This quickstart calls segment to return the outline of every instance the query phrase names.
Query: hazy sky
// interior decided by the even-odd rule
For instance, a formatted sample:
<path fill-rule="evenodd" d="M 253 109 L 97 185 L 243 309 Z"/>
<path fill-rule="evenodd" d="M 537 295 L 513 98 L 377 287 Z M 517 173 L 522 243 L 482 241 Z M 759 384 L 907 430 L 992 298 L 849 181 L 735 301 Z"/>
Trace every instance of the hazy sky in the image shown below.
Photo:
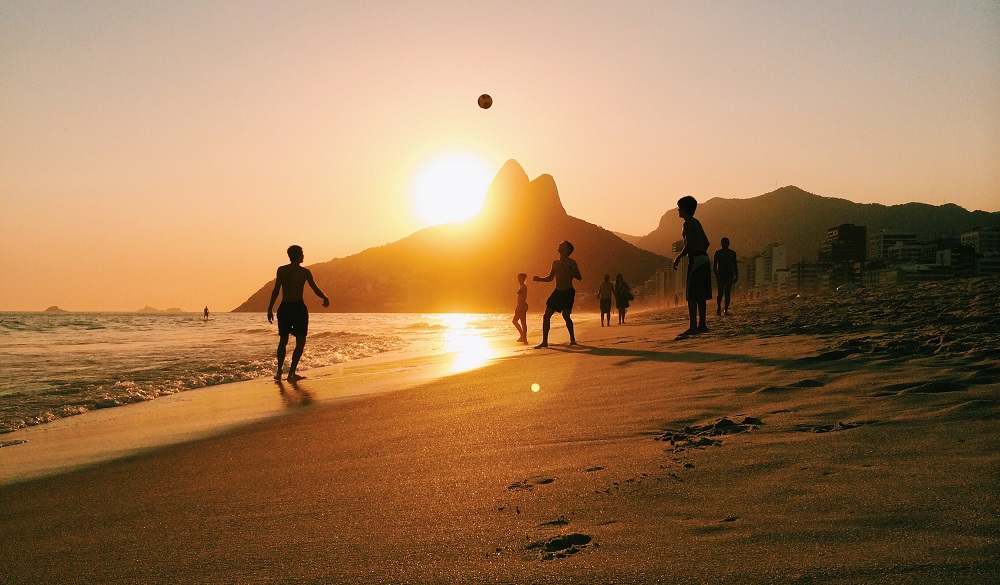
<path fill-rule="evenodd" d="M 143 307 L 231 310 L 270 278 L 292 242 L 304 246 L 307 265 L 395 241 L 426 225 L 410 204 L 412 180 L 426 160 L 444 151 L 472 154 L 497 170 L 507 158 L 517 159 L 532 178 L 551 173 L 569 214 L 620 232 L 648 234 L 679 196 L 746 198 L 790 184 L 821 195 L 888 204 L 917 201 L 993 211 L 1000 209 L 1000 3 L 971 1 L 593 2 L 444 1 L 272 2 L 57 2 L 0 0 L 0 310 L 40 310 L 54 304 L 70 310 L 134 310 Z M 478 109 L 475 98 L 486 91 L 495 99 L 491 110 Z"/>

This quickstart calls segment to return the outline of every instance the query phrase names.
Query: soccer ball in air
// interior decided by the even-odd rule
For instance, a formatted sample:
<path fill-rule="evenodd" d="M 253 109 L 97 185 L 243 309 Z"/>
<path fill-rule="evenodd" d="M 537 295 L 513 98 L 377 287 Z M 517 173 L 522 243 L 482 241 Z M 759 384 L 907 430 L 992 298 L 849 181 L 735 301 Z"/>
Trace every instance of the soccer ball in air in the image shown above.
<path fill-rule="evenodd" d="M 490 95 L 486 94 L 482 94 L 478 99 L 478 105 L 483 109 L 489 109 L 492 105 L 493 101 Z"/>

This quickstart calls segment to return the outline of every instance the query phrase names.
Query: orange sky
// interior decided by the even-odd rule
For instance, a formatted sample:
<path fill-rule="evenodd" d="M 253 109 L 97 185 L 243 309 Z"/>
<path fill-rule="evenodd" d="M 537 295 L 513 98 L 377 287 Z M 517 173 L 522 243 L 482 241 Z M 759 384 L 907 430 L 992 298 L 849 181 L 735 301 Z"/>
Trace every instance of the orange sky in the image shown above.
<path fill-rule="evenodd" d="M 0 288 L 0 310 L 40 310 L 54 304 L 70 310 L 134 310 L 143 307 L 231 310 L 271 276 L 291 242 L 304 246 L 308 265 L 402 238 L 424 225 L 409 204 L 411 180 L 425 160 L 444 150 L 471 152 L 498 169 L 507 158 L 516 158 L 531 176 L 553 174 L 568 213 L 608 228 L 634 234 L 648 234 L 680 195 L 752 197 L 790 183 L 821 195 L 888 204 L 915 201 L 997 211 L 1000 202 L 1000 7 L 996 2 L 401 2 L 214 3 L 16 2 L 0 3 Z M 477 108 L 475 98 L 486 91 L 496 100 L 490 111 Z"/>

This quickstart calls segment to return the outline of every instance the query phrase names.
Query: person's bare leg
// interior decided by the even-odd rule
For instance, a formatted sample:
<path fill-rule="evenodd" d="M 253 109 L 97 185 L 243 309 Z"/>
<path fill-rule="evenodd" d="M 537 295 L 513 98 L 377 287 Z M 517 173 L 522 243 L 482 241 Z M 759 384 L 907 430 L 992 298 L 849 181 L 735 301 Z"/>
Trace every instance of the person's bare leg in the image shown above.
<path fill-rule="evenodd" d="M 543 324 L 542 329 L 543 339 L 541 343 L 534 347 L 537 349 L 549 347 L 547 341 L 551 323 L 551 317 L 554 311 L 551 308 L 547 307 L 543 317 Z"/>
<path fill-rule="evenodd" d="M 526 315 L 522 315 L 520 318 L 520 326 L 521 336 L 519 340 L 526 343 L 527 341 L 527 332 Z"/>
<path fill-rule="evenodd" d="M 522 317 L 518 315 L 515 315 L 512 320 L 512 322 L 519 334 L 518 341 L 526 341 L 526 324 L 522 326 Z"/>
<path fill-rule="evenodd" d="M 283 335 L 279 335 L 279 342 L 277 350 L 277 371 L 274 378 L 277 380 L 281 379 L 286 355 L 286 347 L 288 340 L 288 334 Z"/>
<path fill-rule="evenodd" d="M 574 330 L 574 325 L 569 312 L 565 312 L 563 315 L 570 337 L 570 345 L 576 345 L 577 343 L 575 339 Z"/>
<path fill-rule="evenodd" d="M 698 328 L 698 332 L 707 332 L 708 330 L 706 323 L 706 316 L 707 304 L 706 300 L 699 300 L 697 302 L 699 322 Z"/>
<path fill-rule="evenodd" d="M 691 335 L 697 333 L 697 301 L 688 301 L 689 321 L 689 328 L 680 335 Z"/>
<path fill-rule="evenodd" d="M 304 378 L 296 373 L 296 369 L 303 352 L 306 340 L 306 336 L 302 335 L 300 336 L 295 336 L 296 343 L 292 354 L 289 372 L 287 379 L 292 381 Z"/>

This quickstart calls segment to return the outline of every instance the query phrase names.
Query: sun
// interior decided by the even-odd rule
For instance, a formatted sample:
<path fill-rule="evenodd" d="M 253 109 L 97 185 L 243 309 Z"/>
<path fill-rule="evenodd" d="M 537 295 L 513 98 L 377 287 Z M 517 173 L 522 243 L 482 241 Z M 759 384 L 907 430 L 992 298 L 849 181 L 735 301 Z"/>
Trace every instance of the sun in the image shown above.
<path fill-rule="evenodd" d="M 437 155 L 423 164 L 413 178 L 411 185 L 411 203 L 415 212 L 424 224 L 429 226 L 464 221 L 472 218 L 482 209 L 488 188 L 495 172 L 488 162 L 475 154 L 463 152 L 450 152 Z"/>

